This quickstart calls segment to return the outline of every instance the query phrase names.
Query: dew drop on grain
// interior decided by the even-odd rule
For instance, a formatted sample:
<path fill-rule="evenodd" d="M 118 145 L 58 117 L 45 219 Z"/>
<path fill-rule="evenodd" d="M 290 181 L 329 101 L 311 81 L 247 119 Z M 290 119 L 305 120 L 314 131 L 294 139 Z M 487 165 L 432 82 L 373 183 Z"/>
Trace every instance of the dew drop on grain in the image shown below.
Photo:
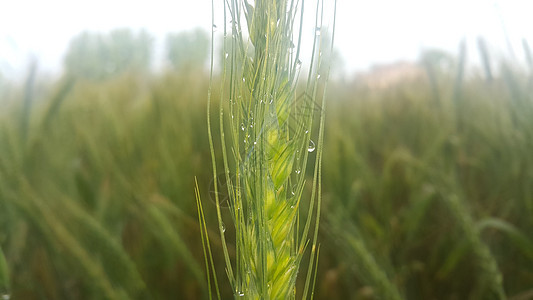
<path fill-rule="evenodd" d="M 310 153 L 314 151 L 316 148 L 315 144 L 311 139 L 309 142 L 308 148 L 308 152 L 310 152 Z"/>

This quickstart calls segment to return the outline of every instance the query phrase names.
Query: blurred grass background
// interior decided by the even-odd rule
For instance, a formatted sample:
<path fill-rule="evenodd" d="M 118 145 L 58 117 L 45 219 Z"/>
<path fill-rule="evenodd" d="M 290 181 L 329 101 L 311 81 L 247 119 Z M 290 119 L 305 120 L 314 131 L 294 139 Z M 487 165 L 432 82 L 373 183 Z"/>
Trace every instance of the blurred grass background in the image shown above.
<path fill-rule="evenodd" d="M 64 77 L 51 81 L 38 77 L 34 67 L 23 85 L 2 83 L 0 93 L 0 247 L 6 259 L 9 281 L 0 273 L 0 291 L 18 299 L 206 299 L 207 290 L 194 193 L 194 177 L 198 178 L 224 300 L 231 297 L 223 267 L 214 206 L 210 199 L 211 175 L 206 123 L 206 99 L 209 76 L 204 71 L 202 58 L 191 60 L 198 52 L 173 42 L 180 57 L 169 60 L 174 67 L 155 74 L 143 67 L 149 56 L 146 52 L 124 58 L 121 48 L 76 47 L 74 39 Z M 422 76 L 372 88 L 362 80 L 332 80 L 329 86 L 323 180 L 324 207 L 320 234 L 321 252 L 315 298 L 320 299 L 533 299 L 533 71 L 529 52 L 529 65 L 523 66 L 512 60 L 491 59 L 486 48 L 479 46 L 485 63 L 482 71 L 467 73 L 462 50 L 443 68 L 437 52 L 424 56 L 418 65 Z M 95 53 L 113 52 L 102 60 L 81 63 L 88 54 L 79 49 L 94 49 Z M 114 34 L 122 40 L 145 43 L 148 37 L 122 31 Z M 181 34 L 177 38 L 193 40 L 197 45 L 206 40 Z M 78 41 L 103 40 L 85 33 Z"/>

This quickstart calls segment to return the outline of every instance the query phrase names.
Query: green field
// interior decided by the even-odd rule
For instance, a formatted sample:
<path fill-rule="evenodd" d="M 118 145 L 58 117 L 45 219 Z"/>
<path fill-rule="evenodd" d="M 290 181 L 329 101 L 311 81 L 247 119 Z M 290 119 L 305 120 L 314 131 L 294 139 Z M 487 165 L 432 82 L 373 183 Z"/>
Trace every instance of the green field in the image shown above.
<path fill-rule="evenodd" d="M 314 299 L 533 299 L 533 72 L 524 72 L 507 62 L 489 79 L 484 73 L 463 75 L 461 63 L 426 80 L 407 81 L 382 89 L 370 89 L 355 82 L 331 80 L 328 86 L 323 164 L 323 202 L 320 232 L 320 257 Z M 0 260 L 0 291 L 15 299 L 206 299 L 208 295 L 194 190 L 196 176 L 203 202 L 223 300 L 233 297 L 225 273 L 212 194 L 211 158 L 207 135 L 206 104 L 209 75 L 196 71 L 153 74 L 131 71 L 104 79 L 76 79 L 68 76 L 53 82 L 37 79 L 20 86 L 3 85 L 0 94 L 0 246 L 7 263 L 4 269 Z M 234 252 L 230 220 L 227 229 L 230 257 Z M 228 209 L 221 211 L 229 221 Z"/>

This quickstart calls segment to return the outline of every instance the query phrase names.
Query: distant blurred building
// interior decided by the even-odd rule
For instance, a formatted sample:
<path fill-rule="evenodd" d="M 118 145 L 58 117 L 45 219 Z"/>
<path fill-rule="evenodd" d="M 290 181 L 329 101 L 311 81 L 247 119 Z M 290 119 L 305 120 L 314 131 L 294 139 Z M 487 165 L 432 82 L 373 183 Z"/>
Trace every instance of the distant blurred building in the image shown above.
<path fill-rule="evenodd" d="M 364 86 L 373 89 L 386 89 L 406 82 L 410 82 L 426 78 L 426 72 L 422 65 L 415 62 L 401 61 L 393 63 L 381 65 L 377 65 L 371 68 L 371 70 L 367 72 L 357 74 L 355 79 L 357 86 Z"/>

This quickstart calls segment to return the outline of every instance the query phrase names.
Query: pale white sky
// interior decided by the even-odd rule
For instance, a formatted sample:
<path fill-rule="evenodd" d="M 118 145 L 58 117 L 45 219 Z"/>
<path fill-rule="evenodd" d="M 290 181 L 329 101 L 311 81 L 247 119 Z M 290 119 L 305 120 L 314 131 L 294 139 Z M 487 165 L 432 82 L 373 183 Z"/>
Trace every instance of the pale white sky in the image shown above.
<path fill-rule="evenodd" d="M 472 52 L 475 52 L 475 37 L 484 35 L 498 53 L 507 53 L 507 49 L 501 23 L 503 19 L 516 55 L 522 56 L 521 39 L 526 38 L 533 45 L 533 20 L 531 16 L 533 1 L 524 0 L 338 0 L 336 45 L 344 60 L 344 66 L 350 70 L 362 70 L 374 64 L 391 62 L 402 59 L 415 59 L 422 48 L 437 47 L 455 52 L 462 37 L 466 37 Z M 201 27 L 210 30 L 211 22 L 211 0 L 94 0 L 90 1 L 68 0 L 2 0 L 0 15 L 0 72 L 8 75 L 23 72 L 27 68 L 29 57 L 37 57 L 42 70 L 52 72 L 60 70 L 62 57 L 71 37 L 84 30 L 105 31 L 121 27 L 144 28 L 157 38 L 157 44 L 162 45 L 166 33 Z M 314 0 L 306 0 L 307 14 L 306 19 L 313 20 Z M 220 16 L 222 0 L 215 0 Z M 313 27 L 311 23 L 308 35 L 311 39 Z M 325 0 L 325 6 L 332 4 L 334 0 Z"/>

